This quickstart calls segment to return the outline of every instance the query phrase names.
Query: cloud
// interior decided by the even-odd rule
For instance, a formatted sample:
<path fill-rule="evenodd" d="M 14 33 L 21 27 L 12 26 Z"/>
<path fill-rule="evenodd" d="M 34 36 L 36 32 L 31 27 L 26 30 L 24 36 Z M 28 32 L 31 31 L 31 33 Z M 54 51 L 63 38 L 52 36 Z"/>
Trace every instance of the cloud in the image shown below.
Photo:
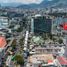
<path fill-rule="evenodd" d="M 26 4 L 33 3 L 37 3 L 37 4 L 42 2 L 44 0 L 0 0 L 0 2 L 5 3 L 15 2 L 20 3 Z"/>

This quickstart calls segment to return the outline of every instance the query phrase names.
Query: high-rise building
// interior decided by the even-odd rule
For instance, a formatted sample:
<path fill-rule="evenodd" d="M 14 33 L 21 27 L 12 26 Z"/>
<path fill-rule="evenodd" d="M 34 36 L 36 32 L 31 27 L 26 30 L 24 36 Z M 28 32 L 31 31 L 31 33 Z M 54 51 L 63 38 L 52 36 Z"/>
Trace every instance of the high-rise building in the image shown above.
<path fill-rule="evenodd" d="M 8 28 L 9 24 L 8 22 L 8 18 L 6 17 L 0 17 L 0 29 L 3 29 Z"/>
<path fill-rule="evenodd" d="M 31 32 L 36 33 L 51 33 L 52 25 L 52 19 L 48 18 L 50 17 L 42 16 L 38 16 L 40 15 L 36 16 L 33 18 L 32 17 L 31 24 Z"/>

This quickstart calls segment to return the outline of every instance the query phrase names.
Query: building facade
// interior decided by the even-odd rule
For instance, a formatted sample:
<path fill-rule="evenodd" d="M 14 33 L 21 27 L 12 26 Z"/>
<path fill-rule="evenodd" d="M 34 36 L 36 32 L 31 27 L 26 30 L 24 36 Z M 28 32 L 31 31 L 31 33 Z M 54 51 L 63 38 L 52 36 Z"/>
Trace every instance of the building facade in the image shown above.
<path fill-rule="evenodd" d="M 52 25 L 52 19 L 48 18 L 47 18 L 44 16 L 37 16 L 33 18 L 32 17 L 31 24 L 31 32 L 36 33 L 51 33 Z"/>
<path fill-rule="evenodd" d="M 8 19 L 7 17 L 0 17 L 0 29 L 3 29 L 8 28 L 9 24 Z"/>

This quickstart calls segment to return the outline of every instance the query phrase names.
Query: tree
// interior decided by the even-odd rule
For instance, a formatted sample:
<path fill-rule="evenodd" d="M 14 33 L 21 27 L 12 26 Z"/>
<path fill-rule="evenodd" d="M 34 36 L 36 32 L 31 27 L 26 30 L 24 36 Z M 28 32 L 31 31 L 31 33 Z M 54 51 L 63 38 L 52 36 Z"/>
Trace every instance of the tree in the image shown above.
<path fill-rule="evenodd" d="M 52 39 L 55 43 L 56 39 L 54 36 Z"/>
<path fill-rule="evenodd" d="M 54 35 L 50 34 L 48 35 L 51 40 L 52 40 L 53 36 Z"/>
<path fill-rule="evenodd" d="M 47 40 L 48 36 L 47 37 L 47 33 L 43 33 L 42 38 L 45 40 Z"/>
<path fill-rule="evenodd" d="M 17 55 L 16 54 L 15 59 L 17 63 L 17 64 L 24 65 L 24 61 L 23 56 L 19 55 Z"/>
<path fill-rule="evenodd" d="M 58 40 L 59 44 L 62 44 L 64 42 L 62 41 L 64 40 L 60 39 Z"/>
<path fill-rule="evenodd" d="M 19 44 L 20 42 L 20 46 L 23 46 L 24 44 L 24 38 L 20 39 Z"/>
<path fill-rule="evenodd" d="M 20 32 L 24 29 L 21 27 L 17 29 L 17 32 Z"/>
<path fill-rule="evenodd" d="M 9 28 L 14 28 L 14 25 L 10 25 Z"/>
<path fill-rule="evenodd" d="M 16 40 L 14 40 L 11 46 L 13 50 L 14 49 L 16 48 Z"/>

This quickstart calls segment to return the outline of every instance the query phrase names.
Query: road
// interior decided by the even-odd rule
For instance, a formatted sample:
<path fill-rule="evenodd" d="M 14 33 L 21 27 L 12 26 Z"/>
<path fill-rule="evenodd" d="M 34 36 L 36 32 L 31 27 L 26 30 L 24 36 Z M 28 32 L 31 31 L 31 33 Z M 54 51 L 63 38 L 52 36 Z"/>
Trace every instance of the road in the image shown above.
<path fill-rule="evenodd" d="M 6 55 L 7 50 L 8 50 L 12 43 L 15 38 L 16 40 L 17 44 L 16 42 L 17 48 L 17 49 L 15 53 L 15 54 L 19 53 L 20 47 L 21 47 L 19 42 L 20 40 L 24 35 L 25 30 L 24 32 L 23 30 L 23 32 L 19 33 L 19 35 L 15 37 L 8 38 L 7 40 L 11 40 L 10 41 L 1 53 L 0 56 L 0 64 L 2 64 L 2 57 L 5 57 Z M 14 65 L 10 65 L 10 66 L 11 67 L 11 66 L 14 67 Z"/>
<path fill-rule="evenodd" d="M 13 37 L 11 40 L 7 45 L 2 51 L 1 53 L 0 51 L 0 66 L 3 62 L 3 61 L 2 57 L 3 58 L 7 59 L 5 58 L 6 56 L 6 52 L 9 45 L 10 47 L 14 39 Z"/>
<path fill-rule="evenodd" d="M 28 50 L 28 45 L 27 41 L 28 43 L 29 31 L 26 31 L 25 39 L 24 46 L 24 50 L 25 52 L 24 53 L 27 57 L 27 53 L 26 53 Z M 27 63 L 28 59 L 26 58 L 24 58 L 24 63 L 25 61 L 24 66 L 25 67 L 27 66 Z"/>

